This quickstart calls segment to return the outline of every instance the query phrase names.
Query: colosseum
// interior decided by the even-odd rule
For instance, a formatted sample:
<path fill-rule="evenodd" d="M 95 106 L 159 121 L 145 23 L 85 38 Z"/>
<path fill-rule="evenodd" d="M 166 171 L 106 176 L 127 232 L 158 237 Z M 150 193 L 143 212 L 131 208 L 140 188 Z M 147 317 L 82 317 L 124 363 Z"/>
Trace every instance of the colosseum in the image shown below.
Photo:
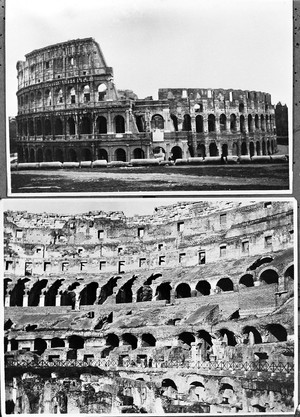
<path fill-rule="evenodd" d="M 113 69 L 107 65 L 99 45 L 91 38 L 73 40 L 45 47 L 28 53 L 25 61 L 18 61 L 17 66 L 18 87 L 17 144 L 19 162 L 75 162 L 100 160 L 129 162 L 133 159 L 158 158 L 167 160 L 194 157 L 221 157 L 247 155 L 251 156 L 272 155 L 277 151 L 275 116 L 270 94 L 258 91 L 252 91 L 193 88 L 166 88 L 158 90 L 158 99 L 154 100 L 152 96 L 140 99 L 130 90 L 117 90 L 114 83 Z"/>
<path fill-rule="evenodd" d="M 220 201 L 212 200 L 183 202 L 156 208 L 151 215 L 126 216 L 120 211 L 109 212 L 97 211 L 75 215 L 42 213 L 38 214 L 8 210 L 4 214 L 5 400 L 7 414 L 113 413 L 270 413 L 293 412 L 294 406 L 294 217 L 294 202 L 290 199 L 276 201 L 250 200 Z"/>

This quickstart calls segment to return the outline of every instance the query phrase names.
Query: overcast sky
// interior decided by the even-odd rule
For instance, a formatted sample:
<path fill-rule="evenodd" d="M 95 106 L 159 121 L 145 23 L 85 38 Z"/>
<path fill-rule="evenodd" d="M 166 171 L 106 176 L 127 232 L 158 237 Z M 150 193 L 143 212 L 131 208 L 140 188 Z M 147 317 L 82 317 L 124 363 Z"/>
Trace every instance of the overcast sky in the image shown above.
<path fill-rule="evenodd" d="M 100 45 L 108 66 L 113 66 L 116 86 L 119 89 L 131 89 L 141 98 L 151 95 L 156 99 L 158 88 L 228 88 L 264 91 L 272 94 L 272 103 L 280 102 L 289 103 L 292 96 L 292 0 L 71 0 L 7 0 L 6 5 L 6 36 L 7 116 L 14 116 L 17 112 L 16 92 L 17 88 L 16 69 L 16 61 L 25 59 L 25 55 L 35 49 L 56 43 L 78 38 L 93 37 Z"/>

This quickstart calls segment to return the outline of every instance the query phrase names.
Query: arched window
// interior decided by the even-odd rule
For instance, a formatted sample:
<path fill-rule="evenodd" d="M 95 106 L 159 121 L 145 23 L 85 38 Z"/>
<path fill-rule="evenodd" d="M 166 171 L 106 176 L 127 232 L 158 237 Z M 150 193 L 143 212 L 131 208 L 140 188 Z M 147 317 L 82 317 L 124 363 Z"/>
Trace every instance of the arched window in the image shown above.
<path fill-rule="evenodd" d="M 173 160 L 175 161 L 177 159 L 181 159 L 182 157 L 182 151 L 180 147 L 178 146 L 176 146 L 171 149 L 171 152 L 173 156 Z"/>
<path fill-rule="evenodd" d="M 209 152 L 210 156 L 218 156 L 218 150 L 217 146 L 215 142 L 214 142 L 210 144 L 209 147 Z"/>
<path fill-rule="evenodd" d="M 220 117 L 220 130 L 221 132 L 226 130 L 226 116 L 225 114 L 221 114 Z"/>
<path fill-rule="evenodd" d="M 55 135 L 63 135 L 63 124 L 61 119 L 60 118 L 56 118 L 55 123 Z"/>
<path fill-rule="evenodd" d="M 244 112 L 244 103 L 239 103 L 239 112 L 242 113 Z"/>
<path fill-rule="evenodd" d="M 120 148 L 118 148 L 115 152 L 115 160 L 117 161 L 121 161 L 126 162 L 126 153 L 124 149 Z"/>
<path fill-rule="evenodd" d="M 254 286 L 254 282 L 253 277 L 251 274 L 244 274 L 239 281 L 239 284 L 243 287 L 252 287 Z"/>
<path fill-rule="evenodd" d="M 242 114 L 240 117 L 240 131 L 241 133 L 245 133 L 245 118 Z"/>
<path fill-rule="evenodd" d="M 189 285 L 185 283 L 180 283 L 176 288 L 175 293 L 175 297 L 178 298 L 186 298 L 191 297 L 191 290 Z"/>
<path fill-rule="evenodd" d="M 237 129 L 236 116 L 235 114 L 231 114 L 230 117 L 230 129 L 232 132 L 236 132 Z"/>
<path fill-rule="evenodd" d="M 208 281 L 204 280 L 200 280 L 197 284 L 196 286 L 196 290 L 202 295 L 205 296 L 210 294 L 211 290 L 211 286 Z"/>
<path fill-rule="evenodd" d="M 115 118 L 115 129 L 116 133 L 124 133 L 125 131 L 125 121 L 123 117 L 124 116 L 118 115 Z"/>
<path fill-rule="evenodd" d="M 179 333 L 178 340 L 179 340 L 185 344 L 189 346 L 191 346 L 191 343 L 195 342 L 195 338 L 193 334 L 189 332 L 184 332 L 180 334 Z"/>
<path fill-rule="evenodd" d="M 184 117 L 183 121 L 183 125 L 182 130 L 185 131 L 191 131 L 191 118 L 189 114 L 185 114 Z"/>
<path fill-rule="evenodd" d="M 98 92 L 98 101 L 103 101 L 105 97 L 107 89 L 107 86 L 103 83 L 99 85 L 97 90 Z"/>
<path fill-rule="evenodd" d="M 83 101 L 86 103 L 90 102 L 90 89 L 89 85 L 85 85 L 83 88 Z"/>
<path fill-rule="evenodd" d="M 216 287 L 218 287 L 220 291 L 224 292 L 229 291 L 233 291 L 233 283 L 230 278 L 222 278 L 217 282 Z"/>
<path fill-rule="evenodd" d="M 170 116 L 173 122 L 174 130 L 177 131 L 178 131 L 178 121 L 177 117 L 173 114 L 170 115 Z"/>
<path fill-rule="evenodd" d="M 196 123 L 196 132 L 199 133 L 203 133 L 203 119 L 202 115 L 197 115 L 195 119 Z"/>
<path fill-rule="evenodd" d="M 269 270 L 265 270 L 260 276 L 260 281 L 261 281 L 266 284 L 274 284 L 274 283 L 278 284 L 278 275 L 276 271 L 272 269 L 267 269 Z"/>
<path fill-rule="evenodd" d="M 85 117 L 82 117 L 81 129 L 81 133 L 84 134 L 91 134 L 92 132 L 92 126 L 90 117 L 87 116 L 83 116 Z"/>
<path fill-rule="evenodd" d="M 215 130 L 215 115 L 213 114 L 209 114 L 208 119 L 208 132 L 214 132 Z"/>
<path fill-rule="evenodd" d="M 248 117 L 248 128 L 249 132 L 253 132 L 253 119 L 251 114 L 249 114 Z"/>
<path fill-rule="evenodd" d="M 105 117 L 103 116 L 99 116 L 97 119 L 97 129 L 99 134 L 106 134 L 107 132 L 107 121 Z"/>
<path fill-rule="evenodd" d="M 151 128 L 154 129 L 164 129 L 164 120 L 162 116 L 158 114 L 152 117 L 151 124 Z"/>

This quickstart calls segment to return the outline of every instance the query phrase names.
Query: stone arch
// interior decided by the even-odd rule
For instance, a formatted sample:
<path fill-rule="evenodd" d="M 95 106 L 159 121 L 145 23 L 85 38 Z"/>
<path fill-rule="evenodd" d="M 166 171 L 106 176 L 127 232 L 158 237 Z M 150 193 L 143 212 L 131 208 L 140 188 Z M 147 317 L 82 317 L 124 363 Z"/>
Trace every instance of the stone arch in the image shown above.
<path fill-rule="evenodd" d="M 267 142 L 267 154 L 270 155 L 271 153 L 270 145 L 270 141 L 268 139 Z"/>
<path fill-rule="evenodd" d="M 172 288 L 169 282 L 165 282 L 161 284 L 156 288 L 156 292 L 155 294 L 157 298 L 157 300 L 166 300 L 169 302 L 170 302 L 171 290 Z"/>
<path fill-rule="evenodd" d="M 205 280 L 201 280 L 197 283 L 196 288 L 196 289 L 202 296 L 210 295 L 211 291 L 211 286 L 209 282 Z"/>
<path fill-rule="evenodd" d="M 242 276 L 239 281 L 239 285 L 243 288 L 244 287 L 252 287 L 254 286 L 254 282 L 253 275 L 251 274 L 246 274 Z"/>
<path fill-rule="evenodd" d="M 173 122 L 174 130 L 177 131 L 178 131 L 178 118 L 173 114 L 170 115 L 170 116 Z"/>
<path fill-rule="evenodd" d="M 88 134 L 88 135 L 92 133 L 92 125 L 90 116 L 83 116 L 81 122 L 81 134 Z"/>
<path fill-rule="evenodd" d="M 204 129 L 203 120 L 203 116 L 201 115 L 197 115 L 195 119 L 196 125 L 196 132 L 199 133 L 203 133 Z"/>
<path fill-rule="evenodd" d="M 192 342 L 193 344 L 195 341 L 195 336 L 190 332 L 183 332 L 178 335 L 178 340 L 182 342 L 190 347 Z"/>
<path fill-rule="evenodd" d="M 119 345 L 119 338 L 116 334 L 112 333 L 111 333 L 107 335 L 106 340 L 106 345 L 111 346 L 113 348 L 118 347 Z"/>
<path fill-rule="evenodd" d="M 221 132 L 226 131 L 226 123 L 227 119 L 225 114 L 223 112 L 220 116 L 220 130 Z"/>
<path fill-rule="evenodd" d="M 55 135 L 63 135 L 63 123 L 61 119 L 62 118 L 56 118 L 55 120 L 54 127 Z"/>
<path fill-rule="evenodd" d="M 137 347 L 137 340 L 136 336 L 131 334 L 132 333 L 126 333 L 122 335 L 123 345 L 126 345 L 131 346 L 132 350 L 136 349 Z"/>
<path fill-rule="evenodd" d="M 238 143 L 234 142 L 232 146 L 232 155 L 234 156 L 238 156 L 239 154 L 239 150 Z"/>
<path fill-rule="evenodd" d="M 273 257 L 271 256 L 263 256 L 259 258 L 254 262 L 252 263 L 248 269 L 250 270 L 254 270 L 261 266 L 262 265 L 266 263 L 269 263 L 273 261 Z"/>
<path fill-rule="evenodd" d="M 273 270 L 275 269 L 266 269 L 260 273 L 259 278 L 260 281 L 266 284 L 274 284 L 274 283 L 278 284 L 279 280 L 279 277 L 277 271 Z"/>
<path fill-rule="evenodd" d="M 227 158 L 228 154 L 228 147 L 227 143 L 226 143 L 222 145 L 222 156 L 223 158 Z"/>
<path fill-rule="evenodd" d="M 37 119 L 36 122 L 36 134 L 37 136 L 41 136 L 42 134 L 42 123 L 40 119 Z"/>
<path fill-rule="evenodd" d="M 291 264 L 285 270 L 283 274 L 284 278 L 285 289 L 293 289 L 294 283 L 294 266 L 295 265 Z"/>
<path fill-rule="evenodd" d="M 123 116 L 119 115 L 117 115 L 114 120 L 115 130 L 116 133 L 125 133 L 125 120 Z"/>
<path fill-rule="evenodd" d="M 87 284 L 86 286 L 80 293 L 80 305 L 91 305 L 95 304 L 96 299 L 97 295 L 98 284 L 94 282 Z"/>
<path fill-rule="evenodd" d="M 52 153 L 51 149 L 46 149 L 45 154 L 45 161 L 48 162 L 52 162 Z"/>
<path fill-rule="evenodd" d="M 63 150 L 60 148 L 56 148 L 55 151 L 54 157 L 55 161 L 58 161 L 62 163 L 64 162 L 64 157 Z"/>
<path fill-rule="evenodd" d="M 189 114 L 185 114 L 183 120 L 182 131 L 189 131 L 193 130 L 191 128 L 191 116 Z"/>
<path fill-rule="evenodd" d="M 200 157 L 204 158 L 206 157 L 206 153 L 205 144 L 201 143 L 198 143 L 197 148 L 197 156 Z"/>
<path fill-rule="evenodd" d="M 241 155 L 247 155 L 248 153 L 247 144 L 246 142 L 242 142 L 241 147 Z"/>
<path fill-rule="evenodd" d="M 107 149 L 101 148 L 99 149 L 98 150 L 98 159 L 101 160 L 106 160 L 108 163 L 108 152 L 105 150 Z"/>
<path fill-rule="evenodd" d="M 255 124 L 255 128 L 256 130 L 259 129 L 259 118 L 258 114 L 255 114 L 254 122 Z"/>
<path fill-rule="evenodd" d="M 41 148 L 38 148 L 37 153 L 37 162 L 43 162 L 43 152 Z"/>
<path fill-rule="evenodd" d="M 244 115 L 241 115 L 240 118 L 240 131 L 241 133 L 245 133 L 245 119 Z"/>
<path fill-rule="evenodd" d="M 235 114 L 231 114 L 230 117 L 230 129 L 232 132 L 236 132 L 237 128 L 237 121 L 236 116 Z"/>
<path fill-rule="evenodd" d="M 160 129 L 160 130 L 164 129 L 164 121 L 163 117 L 159 114 L 156 114 L 152 116 L 151 123 L 151 128 L 154 129 Z"/>
<path fill-rule="evenodd" d="M 68 155 L 69 158 L 68 158 L 70 162 L 78 162 L 77 154 L 75 150 L 71 148 L 70 150 L 69 148 Z"/>
<path fill-rule="evenodd" d="M 24 154 L 25 152 L 25 161 L 28 162 L 29 162 L 29 152 L 28 148 L 26 148 Z"/>
<path fill-rule="evenodd" d="M 84 85 L 82 89 L 83 95 L 83 102 L 85 102 L 85 103 L 89 102 L 91 97 L 90 96 L 90 89 L 89 85 Z"/>
<path fill-rule="evenodd" d="M 40 297 L 42 293 L 42 289 L 46 287 L 48 281 L 44 279 L 40 281 L 38 281 L 36 282 L 29 291 L 28 294 L 28 306 L 32 307 L 34 306 L 38 306 L 40 301 Z"/>
<path fill-rule="evenodd" d="M 181 283 L 176 287 L 175 292 L 175 298 L 187 298 L 191 297 L 191 289 L 189 284 L 185 283 Z"/>
<path fill-rule="evenodd" d="M 75 350 L 79 349 L 83 349 L 84 347 L 84 340 L 81 336 L 75 335 L 71 335 L 73 336 L 68 337 L 69 344 L 69 348 L 71 349 L 75 349 Z"/>
<path fill-rule="evenodd" d="M 269 324 L 265 327 L 268 332 L 269 332 L 269 336 L 267 342 L 278 342 L 287 341 L 287 331 L 284 326 L 280 325 L 282 324 L 273 323 L 271 324 Z"/>
<path fill-rule="evenodd" d="M 223 329 L 218 330 L 218 332 L 221 336 L 226 344 L 226 345 L 231 346 L 235 346 L 237 343 L 235 336 L 233 332 L 225 328 L 221 328 Z"/>
<path fill-rule="evenodd" d="M 58 288 L 62 285 L 63 279 L 59 279 L 61 280 L 56 280 L 49 288 L 45 293 L 45 306 L 55 306 L 56 304 L 56 298 L 58 294 Z"/>
<path fill-rule="evenodd" d="M 246 342 L 245 340 L 244 343 L 248 343 L 251 345 L 258 344 L 262 343 L 262 339 L 260 334 L 258 330 L 255 327 L 251 326 L 245 326 L 242 330 L 242 334 L 247 336 Z"/>
<path fill-rule="evenodd" d="M 96 121 L 97 129 L 98 133 L 101 134 L 106 134 L 107 132 L 107 121 L 105 117 L 103 116 L 99 116 Z"/>
<path fill-rule="evenodd" d="M 209 114 L 208 117 L 208 132 L 215 132 L 215 115 L 213 114 Z"/>
<path fill-rule="evenodd" d="M 98 101 L 103 101 L 105 97 L 107 90 L 107 85 L 104 83 L 100 83 L 102 84 L 99 84 L 97 88 L 98 96 Z"/>
<path fill-rule="evenodd" d="M 56 337 L 51 340 L 51 348 L 54 348 L 65 347 L 65 343 L 63 339 Z"/>
<path fill-rule="evenodd" d="M 262 154 L 265 155 L 266 155 L 266 144 L 264 140 L 262 140 Z"/>
<path fill-rule="evenodd" d="M 256 153 L 259 157 L 261 153 L 260 145 L 260 143 L 258 140 L 256 143 Z"/>
<path fill-rule="evenodd" d="M 33 136 L 35 135 L 34 128 L 34 123 L 32 119 L 30 119 L 28 125 L 29 136 Z"/>
<path fill-rule="evenodd" d="M 213 143 L 210 143 L 209 148 L 209 152 L 210 156 L 218 156 L 218 150 L 217 146 L 215 142 L 211 142 Z"/>
<path fill-rule="evenodd" d="M 35 150 L 32 148 L 31 147 L 29 155 L 30 161 L 31 162 L 35 162 Z"/>
<path fill-rule="evenodd" d="M 146 334 L 142 334 L 142 341 L 141 346 L 144 347 L 152 347 L 156 346 L 156 339 L 153 335 L 149 333 L 144 333 Z"/>
<path fill-rule="evenodd" d="M 253 132 L 253 119 L 251 114 L 249 114 L 248 117 L 248 130 L 249 132 Z"/>
<path fill-rule="evenodd" d="M 171 152 L 173 156 L 173 160 L 180 159 L 182 158 L 182 151 L 181 147 L 177 146 L 174 146 L 171 150 Z"/>
<path fill-rule="evenodd" d="M 115 160 L 117 161 L 121 161 L 126 162 L 127 158 L 126 157 L 126 151 L 124 149 L 120 148 L 118 148 L 117 150 L 116 148 L 115 155 Z"/>
<path fill-rule="evenodd" d="M 261 125 L 261 130 L 264 131 L 265 131 L 265 121 L 264 116 L 262 113 L 260 117 Z"/>
<path fill-rule="evenodd" d="M 41 338 L 36 338 L 34 341 L 34 350 L 36 354 L 41 355 L 47 348 L 47 344 L 45 340 Z"/>
<path fill-rule="evenodd" d="M 10 306 L 15 306 L 22 307 L 23 305 L 23 298 L 25 294 L 25 284 L 30 281 L 28 278 L 24 278 L 26 279 L 19 279 L 13 288 L 10 293 Z"/>
<path fill-rule="evenodd" d="M 254 142 L 252 141 L 250 141 L 249 146 L 249 151 L 250 157 L 253 157 L 255 153 L 255 151 Z"/>
<path fill-rule="evenodd" d="M 221 279 L 217 282 L 216 286 L 219 290 L 221 292 L 233 291 L 234 289 L 233 283 L 231 279 L 227 277 Z"/>
<path fill-rule="evenodd" d="M 143 159 L 145 158 L 145 154 L 143 150 L 144 149 L 139 148 L 135 148 L 133 152 L 133 155 L 134 159 Z"/>
<path fill-rule="evenodd" d="M 178 391 L 177 385 L 175 383 L 172 379 L 167 378 L 162 381 L 162 385 L 160 385 L 164 388 L 168 388 L 170 387 L 176 391 Z"/>
<path fill-rule="evenodd" d="M 144 285 L 138 289 L 137 293 L 137 297 L 136 301 L 138 302 L 151 301 L 152 299 L 152 289 L 150 285 Z"/>
<path fill-rule="evenodd" d="M 135 115 L 135 117 L 137 128 L 139 132 L 145 132 L 145 122 L 144 115 Z"/>
<path fill-rule="evenodd" d="M 70 135 L 75 135 L 76 130 L 75 126 L 75 122 L 73 118 L 74 117 L 69 117 L 67 121 L 67 125 L 68 129 Z"/>
<path fill-rule="evenodd" d="M 84 161 L 92 161 L 92 153 L 90 149 L 88 148 L 83 148 L 81 151 L 81 160 Z"/>

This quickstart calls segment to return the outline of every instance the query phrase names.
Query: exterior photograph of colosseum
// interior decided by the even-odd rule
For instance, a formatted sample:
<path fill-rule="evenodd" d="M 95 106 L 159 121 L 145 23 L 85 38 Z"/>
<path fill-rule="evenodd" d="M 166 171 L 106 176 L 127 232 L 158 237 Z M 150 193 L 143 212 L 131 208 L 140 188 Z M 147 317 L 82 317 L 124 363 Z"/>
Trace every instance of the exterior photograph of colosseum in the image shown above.
<path fill-rule="evenodd" d="M 272 103 L 271 91 L 260 87 L 274 76 L 269 72 L 265 75 L 259 70 L 260 77 L 266 78 L 265 83 L 243 80 L 240 84 L 235 80 L 231 85 L 236 88 L 228 88 L 228 80 L 221 78 L 223 68 L 209 60 L 202 62 L 200 48 L 198 59 L 201 67 L 206 66 L 216 73 L 215 77 L 205 79 L 199 74 L 191 85 L 190 76 L 191 71 L 198 73 L 197 68 L 181 68 L 180 84 L 164 80 L 163 70 L 170 72 L 170 81 L 178 71 L 174 66 L 162 68 L 162 72 L 155 77 L 155 94 L 158 98 L 153 98 L 152 87 L 142 98 L 134 91 L 135 79 L 144 77 L 135 65 L 120 63 L 129 77 L 129 84 L 124 88 L 120 88 L 112 67 L 107 64 L 105 56 L 110 53 L 105 47 L 106 35 L 79 37 L 72 27 L 73 39 L 61 38 L 55 43 L 45 43 L 33 49 L 24 50 L 15 63 L 17 80 L 15 88 L 17 108 L 17 113 L 13 119 L 15 132 L 11 142 L 15 152 L 11 166 L 12 192 L 71 191 L 86 191 L 86 185 L 94 181 L 91 191 L 152 191 L 153 183 L 159 174 L 161 183 L 156 185 L 162 191 L 169 190 L 170 184 L 174 191 L 189 191 L 217 189 L 289 189 L 289 154 L 287 117 L 285 121 L 285 137 L 277 136 L 277 131 L 282 131 L 281 103 Z M 230 75 L 233 79 L 249 69 L 243 67 L 243 60 L 236 55 L 230 58 L 237 63 Z M 143 49 L 150 45 L 147 39 L 138 48 L 126 49 L 138 61 L 145 59 Z M 153 67 L 154 74 L 158 63 L 150 55 L 144 66 Z M 145 5 L 143 22 L 147 23 L 148 15 L 154 12 Z M 195 9 L 195 1 L 187 0 L 193 10 L 197 10 L 200 17 L 205 8 Z M 173 9 L 176 20 L 181 12 L 181 5 Z M 160 2 L 162 16 L 172 22 Z M 165 40 L 168 47 L 173 36 L 169 35 Z M 160 44 L 161 56 L 168 51 Z M 237 13 L 243 13 L 243 7 L 236 7 Z M 143 94 L 147 89 L 147 80 L 144 80 Z M 136 177 L 145 182 L 139 186 Z M 218 63 L 217 55 L 211 57 Z M 241 55 L 244 49 L 237 49 Z M 118 47 L 121 55 L 121 43 Z M 215 6 L 213 15 L 217 14 Z M 213 88 L 207 87 L 210 82 Z"/>
<path fill-rule="evenodd" d="M 278 199 L 191 200 L 130 199 L 124 200 L 85 200 L 72 207 L 69 200 L 4 200 L 4 328 L 5 394 L 2 405 L 7 414 L 91 414 L 152 413 L 156 414 L 189 413 L 238 413 L 242 415 L 252 413 L 293 413 L 297 400 L 294 371 L 296 350 L 294 310 L 294 200 Z"/>

